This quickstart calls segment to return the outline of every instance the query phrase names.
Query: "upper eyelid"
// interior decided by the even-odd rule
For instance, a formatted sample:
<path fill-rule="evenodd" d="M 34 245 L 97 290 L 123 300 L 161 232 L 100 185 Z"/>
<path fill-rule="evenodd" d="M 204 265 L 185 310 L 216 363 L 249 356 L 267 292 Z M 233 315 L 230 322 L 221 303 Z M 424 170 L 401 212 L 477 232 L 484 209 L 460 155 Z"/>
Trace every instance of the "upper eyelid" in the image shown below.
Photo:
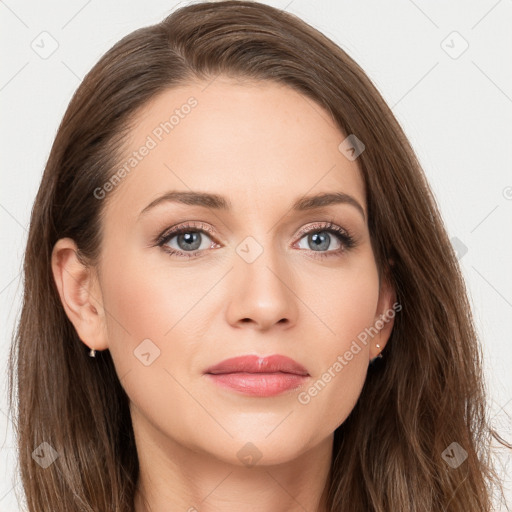
<path fill-rule="evenodd" d="M 200 221 L 189 221 L 165 230 L 162 234 L 157 237 L 156 242 L 159 245 L 167 242 L 171 239 L 180 234 L 180 231 L 188 229 L 191 231 L 198 231 L 214 237 L 213 233 L 214 229 L 209 227 L 207 224 Z M 324 230 L 330 230 L 337 231 L 336 227 L 341 229 L 341 233 L 336 233 L 339 235 L 343 233 L 352 238 L 351 232 L 345 228 L 335 223 L 333 219 L 328 221 L 315 221 L 300 229 L 296 236 L 302 237 L 307 235 L 307 233 Z M 194 225 L 194 222 L 198 222 L 200 226 Z"/>

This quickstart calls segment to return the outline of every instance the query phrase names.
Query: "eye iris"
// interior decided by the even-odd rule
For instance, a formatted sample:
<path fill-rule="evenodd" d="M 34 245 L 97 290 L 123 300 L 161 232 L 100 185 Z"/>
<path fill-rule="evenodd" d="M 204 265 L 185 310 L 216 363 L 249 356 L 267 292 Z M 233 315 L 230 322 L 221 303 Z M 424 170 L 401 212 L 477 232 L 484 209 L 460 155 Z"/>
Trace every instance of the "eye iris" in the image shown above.
<path fill-rule="evenodd" d="M 179 235 L 177 240 L 180 247 L 185 250 L 197 250 L 200 246 L 200 234 L 196 232 L 193 233 L 187 232 Z M 184 246 L 183 248 L 179 242 L 184 241 L 188 244 L 192 244 Z"/>
<path fill-rule="evenodd" d="M 313 250 L 321 250 L 328 249 L 330 240 L 330 236 L 325 232 L 318 232 L 320 233 L 315 233 L 311 235 L 309 235 L 309 240 L 314 243 Z"/>

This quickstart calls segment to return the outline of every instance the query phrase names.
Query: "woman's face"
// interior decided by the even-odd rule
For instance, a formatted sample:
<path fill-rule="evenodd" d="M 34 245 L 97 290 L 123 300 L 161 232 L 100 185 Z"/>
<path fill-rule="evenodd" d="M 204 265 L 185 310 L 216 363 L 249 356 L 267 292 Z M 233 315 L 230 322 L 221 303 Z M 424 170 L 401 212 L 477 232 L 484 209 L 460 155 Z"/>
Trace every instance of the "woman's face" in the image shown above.
<path fill-rule="evenodd" d="M 105 200 L 104 230 L 97 293 L 104 342 L 90 342 L 97 349 L 108 348 L 129 398 L 136 433 L 158 439 L 161 446 L 177 444 L 239 465 L 260 458 L 259 465 L 287 461 L 327 440 L 354 408 L 366 377 L 369 359 L 383 349 L 393 322 L 389 322 L 379 335 L 361 342 L 361 334 L 392 306 L 392 295 L 386 286 L 379 292 L 379 278 L 369 237 L 365 190 L 356 161 L 338 148 L 346 137 L 318 104 L 289 88 L 269 82 L 239 82 L 220 77 L 211 83 L 203 82 L 166 91 L 148 104 L 138 116 L 118 169 L 119 182 L 108 183 L 95 193 L 98 201 Z M 279 354 L 295 360 L 306 370 L 306 377 L 259 374 L 212 377 L 206 370 L 224 360 L 245 355 L 267 356 Z M 323 194 L 338 194 L 347 200 L 312 203 L 307 198 Z M 184 226 L 181 236 L 169 232 Z M 170 193 L 187 193 L 179 200 Z"/>

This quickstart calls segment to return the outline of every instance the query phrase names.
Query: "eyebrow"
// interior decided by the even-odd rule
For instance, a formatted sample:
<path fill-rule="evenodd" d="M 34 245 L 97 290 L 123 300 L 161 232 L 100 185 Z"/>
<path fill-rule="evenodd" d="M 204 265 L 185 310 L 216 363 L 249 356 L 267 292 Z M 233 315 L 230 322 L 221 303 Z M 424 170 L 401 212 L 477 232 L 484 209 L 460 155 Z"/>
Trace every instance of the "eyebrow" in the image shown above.
<path fill-rule="evenodd" d="M 172 202 L 179 203 L 187 205 L 204 207 L 216 210 L 231 211 L 232 207 L 230 200 L 220 195 L 211 193 L 192 191 L 169 191 L 154 200 L 150 203 L 140 212 L 139 217 L 146 213 L 161 203 Z M 340 192 L 333 192 L 329 193 L 321 193 L 314 195 L 301 197 L 294 202 L 291 209 L 294 211 L 309 211 L 336 204 L 347 204 L 356 208 L 360 213 L 365 221 L 366 219 L 365 212 L 362 206 L 353 196 Z"/>

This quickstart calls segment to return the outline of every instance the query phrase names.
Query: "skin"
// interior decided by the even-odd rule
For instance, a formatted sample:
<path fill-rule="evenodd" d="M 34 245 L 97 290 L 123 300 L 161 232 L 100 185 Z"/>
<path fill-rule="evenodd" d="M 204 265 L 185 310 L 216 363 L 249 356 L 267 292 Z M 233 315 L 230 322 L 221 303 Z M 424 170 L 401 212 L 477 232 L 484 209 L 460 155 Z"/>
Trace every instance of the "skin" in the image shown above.
<path fill-rule="evenodd" d="M 193 95 L 199 103 L 106 197 L 101 260 L 96 267 L 86 267 L 77 260 L 74 241 L 68 238 L 56 242 L 51 265 L 64 308 L 84 344 L 97 350 L 110 350 L 120 380 L 129 397 L 141 474 L 136 500 L 136 512 L 195 511 L 323 511 L 334 430 L 343 423 L 355 405 L 365 380 L 369 361 L 384 348 L 392 329 L 392 319 L 352 358 L 308 404 L 299 403 L 298 394 L 316 382 L 351 345 L 357 336 L 394 305 L 394 290 L 379 277 L 369 235 L 364 184 L 357 163 L 346 158 L 337 147 L 346 137 L 319 105 L 290 88 L 269 82 L 248 82 L 220 76 L 212 82 L 199 82 L 166 91 L 153 99 L 138 115 L 121 162 L 143 145 L 150 133 Z M 226 358 L 247 354 L 288 356 L 305 366 L 310 376 L 305 387 L 270 397 L 252 397 L 211 384 L 203 371 Z M 202 223 L 213 230 L 201 236 L 200 256 L 193 258 L 173 256 L 151 242 L 164 230 L 188 222 Z M 210 192 L 222 195 L 232 202 L 232 212 L 168 202 L 160 204 L 139 217 L 139 213 L 153 200 L 169 190 Z M 365 217 L 351 204 L 338 204 L 303 212 L 291 212 L 292 202 L 305 195 L 334 191 L 350 194 L 362 205 Z M 343 250 L 343 242 L 330 232 L 331 242 L 319 251 L 299 229 L 311 226 L 317 234 L 330 221 L 352 233 L 357 246 Z M 235 251 L 246 237 L 253 237 L 264 251 L 250 264 Z M 161 354 L 147 367 L 133 353 L 145 338 L 159 348 Z M 262 457 L 251 467 L 236 454 L 254 452 L 251 442 Z M 187 245 L 174 237 L 166 246 L 186 252 Z M 141 501 L 143 491 L 148 505 Z"/>

